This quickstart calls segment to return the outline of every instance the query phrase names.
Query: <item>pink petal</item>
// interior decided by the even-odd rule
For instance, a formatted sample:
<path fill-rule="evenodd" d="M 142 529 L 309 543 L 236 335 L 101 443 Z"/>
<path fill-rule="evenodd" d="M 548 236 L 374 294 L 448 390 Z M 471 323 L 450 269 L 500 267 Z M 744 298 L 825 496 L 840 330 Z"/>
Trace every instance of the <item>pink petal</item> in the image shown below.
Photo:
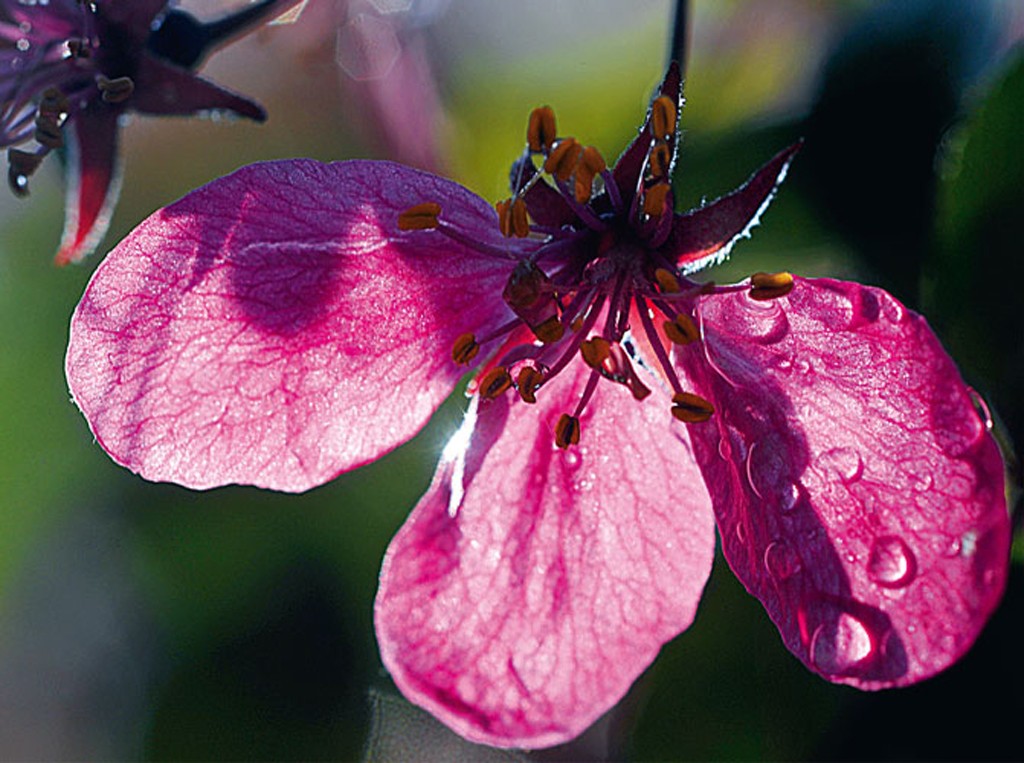
<path fill-rule="evenodd" d="M 692 273 L 724 260 L 737 240 L 748 236 L 773 198 L 802 142 L 797 142 L 780 152 L 758 170 L 737 190 L 703 207 L 675 217 L 671 235 L 665 246 L 666 256 L 674 260 L 684 273 Z"/>
<path fill-rule="evenodd" d="M 185 69 L 176 66 L 151 55 L 142 55 L 135 78 L 135 88 L 129 104 L 133 110 L 146 114 L 175 115 L 189 115 L 204 111 L 227 111 L 259 121 L 265 121 L 266 113 L 258 103 L 202 78 Z"/>
<path fill-rule="evenodd" d="M 431 487 L 393 541 L 384 560 L 376 606 L 376 627 L 383 661 L 402 692 L 469 740 L 504 747 L 546 747 L 574 738 L 617 702 L 655 657 L 661 645 L 689 626 L 710 570 L 714 540 L 709 500 L 680 425 L 671 423 L 668 400 L 657 394 L 638 404 L 624 388 L 601 382 L 581 419 L 581 444 L 564 452 L 553 446 L 553 429 L 561 413 L 574 410 L 590 370 L 578 361 L 539 391 L 535 405 L 504 399 L 480 404 L 478 421 L 465 457 L 442 463 Z"/>
<path fill-rule="evenodd" d="M 712 493 L 725 554 L 737 576 L 764 605 L 790 650 L 813 670 L 831 680 L 870 690 L 914 683 L 948 667 L 969 648 L 1000 599 L 1007 574 L 1009 530 L 1000 453 L 955 366 L 923 319 L 881 290 L 838 281 L 798 279 L 789 297 L 758 303 L 742 293 L 702 297 L 699 310 L 706 342 L 688 347 L 682 361 L 700 393 L 713 401 L 718 411 L 709 423 L 691 426 L 694 448 Z"/>
<path fill-rule="evenodd" d="M 110 216 L 119 194 L 120 176 L 117 148 L 118 120 L 121 110 L 97 100 L 92 103 L 69 123 L 64 132 L 68 139 L 68 160 L 66 170 L 65 224 L 61 242 L 55 261 L 59 265 L 77 262 L 92 252 L 102 239 L 108 228 Z"/>
<path fill-rule="evenodd" d="M 466 331 L 485 333 L 510 316 L 500 297 L 511 263 L 483 256 L 436 231 L 398 232 L 397 214 L 415 204 L 434 199 L 444 205 L 442 216 L 480 240 L 504 244 L 491 206 L 454 183 L 391 163 L 349 162 L 328 165 L 300 159 L 249 166 L 200 189 L 149 218 L 110 253 L 97 270 L 72 319 L 67 368 L 71 391 L 101 445 L 116 461 L 148 478 L 202 489 L 235 482 L 291 491 L 305 490 L 381 455 L 416 434 L 463 373 L 449 358 L 454 338 Z"/>

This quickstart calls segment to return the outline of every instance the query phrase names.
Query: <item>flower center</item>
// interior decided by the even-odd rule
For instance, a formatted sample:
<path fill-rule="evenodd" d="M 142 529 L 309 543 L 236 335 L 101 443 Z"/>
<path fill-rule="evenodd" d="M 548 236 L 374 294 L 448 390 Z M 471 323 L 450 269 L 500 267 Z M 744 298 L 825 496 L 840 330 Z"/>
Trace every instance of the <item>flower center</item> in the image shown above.
<path fill-rule="evenodd" d="M 442 206 L 432 201 L 417 205 L 399 215 L 400 230 L 436 230 L 484 254 L 514 261 L 501 298 L 515 317 L 486 337 L 462 334 L 452 348 L 453 362 L 469 365 L 484 345 L 497 345 L 469 388 L 484 399 L 493 399 L 514 389 L 524 403 L 533 404 L 544 385 L 578 357 L 592 370 L 574 411 L 563 413 L 555 427 L 554 442 L 561 449 L 578 443 L 581 436 L 580 417 L 601 379 L 624 385 L 638 402 L 652 394 L 633 366 L 637 361 L 661 377 L 671 390 L 671 415 L 684 423 L 706 422 L 715 413 L 711 402 L 683 389 L 669 356 L 672 346 L 702 341 L 694 311 L 699 295 L 747 289 L 753 298 L 770 299 L 787 293 L 793 282 L 789 274 L 757 274 L 748 286 L 726 287 L 699 284 L 685 277 L 662 249 L 670 234 L 674 218 L 674 202 L 670 177 L 675 152 L 677 108 L 664 94 L 654 99 L 641 139 L 649 138 L 634 178 L 629 170 L 610 169 L 596 148 L 557 134 L 555 115 L 547 105 L 534 110 L 530 116 L 524 153 L 512 166 L 512 197 L 495 204 L 502 235 L 537 244 L 518 256 L 480 242 L 444 219 Z"/>

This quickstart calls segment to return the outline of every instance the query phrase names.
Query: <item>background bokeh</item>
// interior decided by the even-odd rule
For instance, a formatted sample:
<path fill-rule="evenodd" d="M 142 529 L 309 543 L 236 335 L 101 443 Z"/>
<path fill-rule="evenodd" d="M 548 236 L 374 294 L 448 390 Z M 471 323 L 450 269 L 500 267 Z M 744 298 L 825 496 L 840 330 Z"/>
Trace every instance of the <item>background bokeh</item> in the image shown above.
<path fill-rule="evenodd" d="M 458 422 L 463 401 L 453 398 L 418 438 L 382 460 L 299 497 L 235 487 L 200 493 L 144 482 L 107 460 L 69 399 L 62 368 L 69 315 L 101 255 L 147 214 L 203 183 L 248 162 L 278 157 L 389 157 L 444 171 L 491 200 L 504 196 L 509 162 L 521 149 L 529 109 L 546 102 L 556 107 L 560 128 L 614 157 L 632 136 L 666 63 L 674 4 L 667 1 L 312 0 L 296 23 L 269 27 L 218 53 L 204 68 L 212 79 L 260 99 L 271 115 L 268 123 L 135 118 L 124 132 L 124 186 L 108 237 L 90 262 L 58 271 L 50 263 L 63 226 L 59 162 L 48 160 L 25 202 L 0 192 L 0 759 L 526 759 L 466 745 L 399 697 L 381 669 L 372 631 L 372 602 L 383 549 L 427 484 L 441 447 Z M 686 208 L 730 190 L 776 151 L 801 135 L 807 142 L 763 224 L 714 277 L 721 282 L 764 268 L 849 278 L 884 286 L 925 314 L 992 411 L 1007 454 L 1009 494 L 1017 501 L 1020 476 L 1012 444 L 1024 442 L 1024 255 L 1019 226 L 1024 218 L 1024 50 L 1024 6 L 1015 2 L 709 2 L 693 5 L 677 194 Z M 1021 756 L 1023 583 L 1020 532 L 1006 599 L 968 657 L 941 676 L 914 688 L 871 695 L 829 684 L 810 674 L 787 652 L 759 604 L 744 593 L 719 557 L 694 627 L 671 643 L 623 702 L 582 739 L 567 747 L 528 756 L 537 759 L 1013 759 Z M 192 1 L 196 13 L 212 13 L 233 3 Z"/>

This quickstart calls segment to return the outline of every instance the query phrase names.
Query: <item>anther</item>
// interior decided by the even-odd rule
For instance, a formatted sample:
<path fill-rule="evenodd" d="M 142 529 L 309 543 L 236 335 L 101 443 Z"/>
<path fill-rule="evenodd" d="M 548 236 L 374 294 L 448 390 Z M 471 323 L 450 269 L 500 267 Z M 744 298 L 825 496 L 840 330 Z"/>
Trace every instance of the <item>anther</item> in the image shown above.
<path fill-rule="evenodd" d="M 35 131 L 33 136 L 38 143 L 50 149 L 58 149 L 64 147 L 64 141 L 60 126 L 55 116 L 40 113 L 35 120 Z"/>
<path fill-rule="evenodd" d="M 454 343 L 452 349 L 452 358 L 455 363 L 461 365 L 468 365 L 475 358 L 480 348 L 473 333 L 464 333 L 457 338 Z"/>
<path fill-rule="evenodd" d="M 676 127 L 676 106 L 669 97 L 662 95 L 653 101 L 651 113 L 651 125 L 654 138 L 658 140 L 667 140 L 674 136 Z"/>
<path fill-rule="evenodd" d="M 68 52 L 72 58 L 87 58 L 91 56 L 91 50 L 87 45 L 85 41 L 81 39 L 72 38 L 67 41 Z"/>
<path fill-rule="evenodd" d="M 685 423 L 700 423 L 708 420 L 714 414 L 714 407 L 710 402 L 699 396 L 691 393 L 679 392 L 672 397 L 673 405 L 670 412 L 676 419 Z"/>
<path fill-rule="evenodd" d="M 536 402 L 536 391 L 544 381 L 544 374 L 536 368 L 529 365 L 524 365 L 520 371 L 516 380 L 516 388 L 521 398 L 524 402 L 532 404 Z"/>
<path fill-rule="evenodd" d="M 441 212 L 441 206 L 435 202 L 425 202 L 406 209 L 398 216 L 398 229 L 404 231 L 434 229 L 438 224 L 438 218 Z"/>
<path fill-rule="evenodd" d="M 750 282 L 751 286 L 749 296 L 756 300 L 769 300 L 785 296 L 792 290 L 794 283 L 793 276 L 789 272 L 771 273 L 758 272 L 751 276 Z"/>
<path fill-rule="evenodd" d="M 628 388 L 638 402 L 651 395 L 651 390 L 643 384 L 637 375 L 625 351 L 619 343 L 609 345 L 609 353 L 598 369 L 604 378 L 622 384 Z"/>
<path fill-rule="evenodd" d="M 661 143 L 654 147 L 650 154 L 649 161 L 649 168 L 653 177 L 667 177 L 671 161 L 671 153 L 666 143 Z"/>
<path fill-rule="evenodd" d="M 581 343 L 580 348 L 580 353 L 584 361 L 590 368 L 599 370 L 610 355 L 611 343 L 606 339 L 600 336 L 596 336 Z"/>
<path fill-rule="evenodd" d="M 102 94 L 102 101 L 109 103 L 120 103 L 126 101 L 132 94 L 134 90 L 134 83 L 130 77 L 124 76 L 113 79 L 109 79 L 102 75 L 98 75 L 97 80 L 97 85 Z"/>
<path fill-rule="evenodd" d="M 520 197 L 497 202 L 495 207 L 499 217 L 499 229 L 506 238 L 514 236 L 522 238 L 529 235 L 529 224 L 525 202 Z"/>
<path fill-rule="evenodd" d="M 670 184 L 666 182 L 660 182 L 651 187 L 646 190 L 644 200 L 644 211 L 648 216 L 658 218 L 664 213 L 665 202 L 667 195 L 671 188 Z"/>
<path fill-rule="evenodd" d="M 608 167 L 599 151 L 591 145 L 583 148 L 577 167 L 574 193 L 576 201 L 581 204 L 587 203 L 592 195 L 592 189 L 594 178 Z"/>
<path fill-rule="evenodd" d="M 58 119 L 69 111 L 69 103 L 66 96 L 57 87 L 50 87 L 44 91 L 38 107 L 38 113 L 41 115 Z"/>
<path fill-rule="evenodd" d="M 42 155 L 28 152 L 15 148 L 8 148 L 8 155 L 9 168 L 8 175 L 8 182 L 12 192 L 17 196 L 22 197 L 27 196 L 29 192 L 28 183 L 28 177 L 34 173 L 43 159 Z"/>
<path fill-rule="evenodd" d="M 580 434 L 580 427 L 579 420 L 575 417 L 566 414 L 562 414 L 555 427 L 555 443 L 559 448 L 564 449 L 579 442 Z"/>
<path fill-rule="evenodd" d="M 508 370 L 504 367 L 500 366 L 496 366 L 483 375 L 478 384 L 478 392 L 483 399 L 490 400 L 496 398 L 509 389 L 512 385 L 512 381 Z"/>
<path fill-rule="evenodd" d="M 564 336 L 564 327 L 558 318 L 554 316 L 545 320 L 536 326 L 531 326 L 531 329 L 537 338 L 545 344 L 552 344 L 559 341 Z"/>
<path fill-rule="evenodd" d="M 583 150 L 579 143 L 572 137 L 560 140 L 551 151 L 544 164 L 544 170 L 560 181 L 564 182 L 568 180 L 576 168 Z"/>
<path fill-rule="evenodd" d="M 530 151 L 535 153 L 551 151 L 550 150 L 556 138 L 556 122 L 555 115 L 551 107 L 545 106 L 534 109 L 530 114 L 527 133 L 527 140 Z"/>
<path fill-rule="evenodd" d="M 654 273 L 654 277 L 660 287 L 662 292 L 668 294 L 672 294 L 679 293 L 681 288 L 678 279 L 672 272 L 665 268 L 657 268 Z"/>
<path fill-rule="evenodd" d="M 696 341 L 699 337 L 699 332 L 693 320 L 687 314 L 678 314 L 674 320 L 664 322 L 663 329 L 666 337 L 675 344 L 680 345 L 686 345 Z"/>

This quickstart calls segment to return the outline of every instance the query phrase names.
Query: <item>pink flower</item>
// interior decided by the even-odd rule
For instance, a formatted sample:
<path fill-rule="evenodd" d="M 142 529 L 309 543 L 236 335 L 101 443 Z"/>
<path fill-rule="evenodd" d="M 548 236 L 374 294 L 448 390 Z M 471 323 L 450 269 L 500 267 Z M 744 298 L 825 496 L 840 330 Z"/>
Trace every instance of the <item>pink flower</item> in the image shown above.
<path fill-rule="evenodd" d="M 146 477 L 202 489 L 237 482 L 290 491 L 303 491 L 385 453 L 414 435 L 457 384 L 464 363 L 478 368 L 466 422 L 446 449 L 432 484 L 388 549 L 381 573 L 375 620 L 383 660 L 401 691 L 468 739 L 500 746 L 546 747 L 573 738 L 618 701 L 666 642 L 691 625 L 712 562 L 716 521 L 730 567 L 765 607 L 797 659 L 829 680 L 869 690 L 915 683 L 949 666 L 967 650 L 1001 597 L 1007 570 L 1009 535 L 1001 456 L 970 391 L 924 320 L 881 290 L 850 283 L 762 273 L 730 286 L 700 285 L 689 276 L 721 258 L 758 221 L 799 147 L 784 149 L 733 193 L 688 214 L 673 214 L 671 171 L 676 154 L 680 75 L 673 65 L 653 102 L 641 131 L 611 170 L 596 151 L 558 133 L 547 107 L 531 114 L 527 150 L 512 168 L 513 197 L 497 210 L 453 182 L 391 163 L 287 161 L 253 165 L 198 190 L 145 221 L 102 262 L 72 320 L 67 370 L 71 391 L 101 445 L 120 463 Z"/>
<path fill-rule="evenodd" d="M 145 114 L 193 114 L 204 111 L 224 111 L 262 121 L 266 114 L 256 102 L 228 91 L 194 74 L 193 69 L 212 49 L 269 14 L 295 4 L 298 0 L 260 0 L 235 14 L 205 25 L 184 12 L 168 7 L 168 0 L 50 0 L 46 2 L 0 0 L 0 147 L 13 147 L 34 139 L 34 149 L 8 148 L 9 184 L 15 195 L 28 194 L 28 179 L 49 151 L 69 147 L 65 232 L 56 258 L 58 265 L 80 260 L 93 250 L 104 234 L 118 193 L 117 135 L 120 116 L 129 110 Z"/>

